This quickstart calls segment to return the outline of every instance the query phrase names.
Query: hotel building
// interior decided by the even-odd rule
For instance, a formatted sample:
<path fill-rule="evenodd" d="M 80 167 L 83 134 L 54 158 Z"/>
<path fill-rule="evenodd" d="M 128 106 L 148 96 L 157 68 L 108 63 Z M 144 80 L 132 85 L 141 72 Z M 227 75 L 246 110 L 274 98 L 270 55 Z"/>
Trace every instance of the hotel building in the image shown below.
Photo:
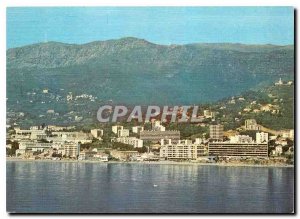
<path fill-rule="evenodd" d="M 164 158 L 170 160 L 182 159 L 187 160 L 194 160 L 198 158 L 196 157 L 204 156 L 205 154 L 204 145 L 194 143 L 193 144 L 191 140 L 179 140 L 175 143 L 170 139 L 166 140 L 162 139 L 161 142 L 160 154 L 160 158 Z"/>
<path fill-rule="evenodd" d="M 243 143 L 223 142 L 211 142 L 213 143 L 209 143 L 208 150 L 209 156 L 222 156 L 229 157 L 233 156 L 246 157 L 250 156 L 253 157 L 268 157 L 268 143 L 257 143 L 253 142 L 247 143 Z"/>
<path fill-rule="evenodd" d="M 173 130 L 167 131 L 147 131 L 149 130 L 140 132 L 140 139 L 146 141 L 158 142 L 162 139 L 169 139 L 176 140 L 180 140 L 180 131 Z"/>
<path fill-rule="evenodd" d="M 260 128 L 255 119 L 248 119 L 246 120 L 245 121 L 245 129 L 248 130 L 260 130 Z"/>
<path fill-rule="evenodd" d="M 131 145 L 135 148 L 142 148 L 143 146 L 143 140 L 139 139 L 135 137 L 119 137 L 117 138 L 112 138 L 111 141 L 113 142 L 117 142 L 125 144 Z"/>
<path fill-rule="evenodd" d="M 62 145 L 62 155 L 65 155 L 66 157 L 77 158 L 79 156 L 80 152 L 80 144 L 75 143 L 71 142 L 67 142 Z"/>
<path fill-rule="evenodd" d="M 210 138 L 214 140 L 223 140 L 224 126 L 222 125 L 218 124 L 216 125 L 210 125 Z"/>

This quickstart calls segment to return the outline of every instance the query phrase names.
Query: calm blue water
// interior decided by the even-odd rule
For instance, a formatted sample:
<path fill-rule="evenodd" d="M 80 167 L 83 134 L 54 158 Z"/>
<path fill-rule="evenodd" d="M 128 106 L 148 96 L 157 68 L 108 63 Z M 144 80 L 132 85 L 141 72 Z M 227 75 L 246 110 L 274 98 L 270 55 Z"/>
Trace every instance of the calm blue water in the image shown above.
<path fill-rule="evenodd" d="M 34 162 L 7 162 L 7 211 L 15 212 L 74 213 L 182 213 L 262 213 L 277 212 L 284 213 L 293 211 L 293 192 L 294 168 L 235 167 L 202 166 L 192 165 L 126 164 L 110 164 Z"/>

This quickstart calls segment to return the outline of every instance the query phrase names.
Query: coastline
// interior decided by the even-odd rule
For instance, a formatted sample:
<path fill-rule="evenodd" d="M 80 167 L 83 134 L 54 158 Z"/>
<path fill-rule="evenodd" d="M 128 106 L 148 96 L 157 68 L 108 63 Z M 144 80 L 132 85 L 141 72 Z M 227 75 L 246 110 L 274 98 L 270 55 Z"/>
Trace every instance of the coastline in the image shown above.
<path fill-rule="evenodd" d="M 56 163 L 84 163 L 105 164 L 133 164 L 162 165 L 190 165 L 209 166 L 230 167 L 264 167 L 277 168 L 275 167 L 284 168 L 294 168 L 294 165 L 279 163 L 281 164 L 258 164 L 236 163 L 211 163 L 191 162 L 187 162 L 165 161 L 132 161 L 128 162 L 118 161 L 112 161 L 106 162 L 87 160 L 34 160 L 26 159 L 10 158 L 6 158 L 6 162 L 35 162 Z"/>

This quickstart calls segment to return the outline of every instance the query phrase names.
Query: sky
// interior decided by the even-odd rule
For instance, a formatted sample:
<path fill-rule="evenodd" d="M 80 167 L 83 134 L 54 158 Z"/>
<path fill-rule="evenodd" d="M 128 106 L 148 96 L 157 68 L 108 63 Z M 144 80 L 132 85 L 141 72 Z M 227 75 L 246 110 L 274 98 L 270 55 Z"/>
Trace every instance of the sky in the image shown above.
<path fill-rule="evenodd" d="M 268 44 L 285 45 L 294 43 L 294 12 L 292 7 L 8 7 L 6 16 L 7 20 L 7 48 L 13 48 L 35 43 L 53 41 L 80 44 L 101 40 L 116 39 L 124 37 L 135 37 L 147 40 L 154 43 L 167 45 L 172 44 L 205 43 L 234 43 L 257 44 Z"/>

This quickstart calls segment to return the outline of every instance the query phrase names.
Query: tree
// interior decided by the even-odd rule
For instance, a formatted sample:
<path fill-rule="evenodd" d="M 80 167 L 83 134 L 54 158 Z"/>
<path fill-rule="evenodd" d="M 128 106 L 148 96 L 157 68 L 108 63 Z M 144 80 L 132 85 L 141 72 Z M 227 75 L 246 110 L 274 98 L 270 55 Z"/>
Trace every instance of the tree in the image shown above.
<path fill-rule="evenodd" d="M 129 151 L 134 149 L 135 148 L 131 145 L 126 144 L 118 142 L 113 142 L 112 147 L 113 149 L 117 149 L 123 151 Z"/>
<path fill-rule="evenodd" d="M 144 153 L 148 151 L 146 146 L 141 147 L 143 148 L 136 148 L 136 150 L 140 153 Z"/>
<path fill-rule="evenodd" d="M 17 149 L 19 149 L 19 143 L 15 142 L 10 142 L 11 146 L 11 149 L 8 148 L 8 150 L 6 150 L 6 154 L 10 156 L 14 156 L 16 152 Z"/>
<path fill-rule="evenodd" d="M 285 145 L 287 146 L 283 146 L 282 149 L 283 153 L 285 153 L 289 150 L 289 146 Z"/>
<path fill-rule="evenodd" d="M 89 149 L 93 146 L 92 145 L 91 143 L 84 143 L 86 144 L 82 144 L 80 145 L 80 149 L 83 149 L 81 150 L 85 149 Z"/>
<path fill-rule="evenodd" d="M 290 147 L 294 146 L 294 141 L 288 138 L 286 139 L 287 141 L 287 145 Z"/>
<path fill-rule="evenodd" d="M 275 140 L 270 140 L 269 142 L 269 146 L 272 147 L 274 147 L 276 145 Z"/>

